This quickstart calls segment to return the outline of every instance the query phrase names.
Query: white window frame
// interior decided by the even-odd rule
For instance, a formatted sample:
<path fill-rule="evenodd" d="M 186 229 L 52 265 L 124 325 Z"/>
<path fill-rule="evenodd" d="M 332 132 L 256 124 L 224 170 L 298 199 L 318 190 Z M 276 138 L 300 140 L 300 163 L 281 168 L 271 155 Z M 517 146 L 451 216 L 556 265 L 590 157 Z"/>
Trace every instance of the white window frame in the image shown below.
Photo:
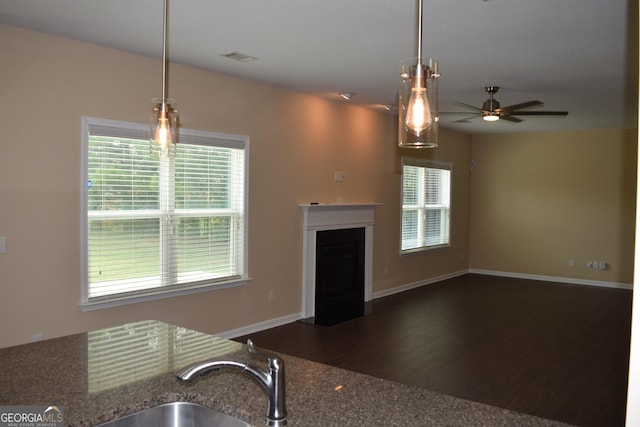
<path fill-rule="evenodd" d="M 453 165 L 449 163 L 425 159 L 406 157 L 402 158 L 401 196 L 400 200 L 401 208 L 400 231 L 400 254 L 403 255 L 450 247 L 451 245 L 451 206 L 453 186 L 452 184 L 453 176 Z M 450 176 L 448 190 L 448 204 L 430 205 L 426 203 L 426 194 L 422 191 L 418 191 L 417 197 L 418 199 L 416 205 L 404 205 L 404 170 L 405 166 L 420 167 L 419 181 L 417 185 L 418 189 L 425 188 L 425 173 L 426 169 L 436 169 L 449 171 Z M 446 221 L 441 221 L 440 239 L 441 241 L 435 244 L 430 244 L 425 241 L 425 230 L 427 219 L 426 212 L 433 209 L 441 210 L 446 217 Z M 409 210 L 418 212 L 417 237 L 417 242 L 415 246 L 405 248 L 403 240 L 403 223 L 404 213 Z"/>
<path fill-rule="evenodd" d="M 149 140 L 149 124 L 144 124 L 90 117 L 82 117 L 81 190 L 81 299 L 80 304 L 82 311 L 87 311 L 164 298 L 244 285 L 250 280 L 248 273 L 248 200 L 249 168 L 249 136 L 185 129 L 179 129 L 179 142 L 230 148 L 241 148 L 244 152 L 244 193 L 242 199 L 242 206 L 232 206 L 231 209 L 242 213 L 236 220 L 242 222 L 242 235 L 234 238 L 241 239 L 242 250 L 238 252 L 239 257 L 232 262 L 242 263 L 240 270 L 242 274 L 238 276 L 232 276 L 225 280 L 197 280 L 187 284 L 149 289 L 137 293 L 115 294 L 98 298 L 89 298 L 89 260 L 88 225 L 89 221 L 88 198 L 88 157 L 89 133 L 92 128 L 106 129 L 111 136 Z M 180 213 L 179 217 L 196 216 L 202 214 L 196 209 Z M 138 218 L 151 218 L 155 215 L 141 210 L 133 215 Z M 164 162 L 160 174 L 172 173 L 168 162 Z M 171 203 L 172 191 L 169 200 L 160 200 L 164 204 Z M 112 213 L 106 212 L 103 214 L 118 216 L 118 211 Z M 163 275 L 167 274 L 163 267 Z M 127 213 L 128 218 L 132 213 Z"/>

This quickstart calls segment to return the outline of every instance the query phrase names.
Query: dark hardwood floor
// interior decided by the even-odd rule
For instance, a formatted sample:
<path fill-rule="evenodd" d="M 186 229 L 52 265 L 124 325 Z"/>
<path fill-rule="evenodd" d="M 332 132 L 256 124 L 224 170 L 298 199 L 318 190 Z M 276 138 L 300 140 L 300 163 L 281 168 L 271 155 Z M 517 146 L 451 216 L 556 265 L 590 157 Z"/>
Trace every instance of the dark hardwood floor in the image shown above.
<path fill-rule="evenodd" d="M 372 301 L 370 315 L 329 327 L 298 322 L 237 338 L 242 343 L 249 337 L 260 347 L 377 377 L 529 414 L 582 426 L 623 426 L 626 403 L 632 291 L 469 274 Z"/>

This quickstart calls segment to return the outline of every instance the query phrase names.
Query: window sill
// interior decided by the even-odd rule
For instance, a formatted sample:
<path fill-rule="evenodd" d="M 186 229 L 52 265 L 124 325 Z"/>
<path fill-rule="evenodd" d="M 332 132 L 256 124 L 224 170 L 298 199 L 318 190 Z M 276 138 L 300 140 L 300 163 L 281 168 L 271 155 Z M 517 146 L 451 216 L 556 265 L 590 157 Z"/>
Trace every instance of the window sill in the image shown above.
<path fill-rule="evenodd" d="M 80 304 L 81 311 L 85 312 L 144 302 L 181 296 L 235 287 L 246 286 L 251 279 L 249 278 L 239 278 L 225 282 L 219 282 L 211 283 L 185 288 L 163 290 L 165 291 L 154 289 L 153 291 L 142 294 L 116 296 L 109 298 L 102 298 L 96 301 L 87 301 Z"/>
<path fill-rule="evenodd" d="M 438 245 L 426 247 L 422 247 L 413 249 L 403 250 L 399 253 L 401 257 L 431 252 L 434 252 L 448 249 L 453 246 L 450 244 L 441 244 L 443 245 Z"/>

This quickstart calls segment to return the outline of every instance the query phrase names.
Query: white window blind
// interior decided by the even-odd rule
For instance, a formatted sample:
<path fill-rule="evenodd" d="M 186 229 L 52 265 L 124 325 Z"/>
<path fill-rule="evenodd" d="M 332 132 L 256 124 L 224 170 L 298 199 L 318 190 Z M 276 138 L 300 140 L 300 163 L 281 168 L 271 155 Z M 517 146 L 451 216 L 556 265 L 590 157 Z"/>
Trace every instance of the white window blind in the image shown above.
<path fill-rule="evenodd" d="M 84 303 L 106 301 L 208 286 L 246 278 L 246 179 L 246 139 L 211 133 L 181 130 L 176 158 L 152 158 L 149 153 L 148 128 L 143 125 L 84 118 L 87 184 L 86 197 L 86 281 Z"/>
<path fill-rule="evenodd" d="M 447 163 L 442 163 L 416 159 L 403 158 L 402 179 L 402 211 L 401 252 L 410 252 L 450 245 L 450 213 L 451 191 L 451 165 Z"/>

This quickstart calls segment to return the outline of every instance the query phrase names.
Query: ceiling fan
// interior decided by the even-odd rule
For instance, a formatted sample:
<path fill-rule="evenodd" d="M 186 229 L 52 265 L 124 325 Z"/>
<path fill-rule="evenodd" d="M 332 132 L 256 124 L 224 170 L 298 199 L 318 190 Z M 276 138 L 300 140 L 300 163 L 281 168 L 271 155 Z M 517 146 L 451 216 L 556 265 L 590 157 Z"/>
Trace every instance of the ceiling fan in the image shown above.
<path fill-rule="evenodd" d="M 545 105 L 541 102 L 536 100 L 512 105 L 505 107 L 501 107 L 499 102 L 494 98 L 494 94 L 498 92 L 499 86 L 485 86 L 485 92 L 489 93 L 489 98 L 482 104 L 482 109 L 468 104 L 458 102 L 454 102 L 455 105 L 475 111 L 473 115 L 456 121 L 460 123 L 469 122 L 470 118 L 481 117 L 486 121 L 497 121 L 501 119 L 517 123 L 523 120 L 515 116 L 567 116 L 568 111 L 521 111 L 528 108 Z M 448 115 L 449 114 L 470 114 L 461 112 L 441 112 L 440 114 Z"/>

